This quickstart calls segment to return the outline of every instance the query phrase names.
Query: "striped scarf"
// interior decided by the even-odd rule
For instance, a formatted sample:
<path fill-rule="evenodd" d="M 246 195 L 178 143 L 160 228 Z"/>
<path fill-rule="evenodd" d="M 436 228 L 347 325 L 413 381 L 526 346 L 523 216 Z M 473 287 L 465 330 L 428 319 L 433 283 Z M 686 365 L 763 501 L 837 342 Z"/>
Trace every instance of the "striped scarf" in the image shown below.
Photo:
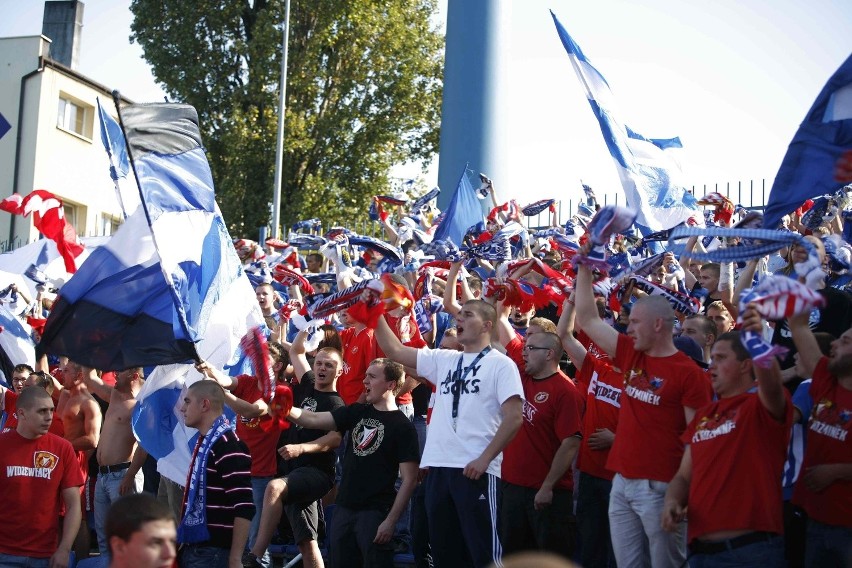
<path fill-rule="evenodd" d="M 739 305 L 740 314 L 744 312 L 749 303 L 755 304 L 757 311 L 765 318 L 771 320 L 779 320 L 804 313 L 808 313 L 815 308 L 825 307 L 825 300 L 819 293 L 808 286 L 790 278 L 775 276 L 767 276 L 757 286 L 744 290 L 740 296 Z M 770 344 L 764 340 L 761 334 L 744 330 L 742 334 L 742 342 L 749 352 L 755 364 L 765 367 L 769 366 L 773 357 L 782 356 L 787 352 L 786 348 Z"/>

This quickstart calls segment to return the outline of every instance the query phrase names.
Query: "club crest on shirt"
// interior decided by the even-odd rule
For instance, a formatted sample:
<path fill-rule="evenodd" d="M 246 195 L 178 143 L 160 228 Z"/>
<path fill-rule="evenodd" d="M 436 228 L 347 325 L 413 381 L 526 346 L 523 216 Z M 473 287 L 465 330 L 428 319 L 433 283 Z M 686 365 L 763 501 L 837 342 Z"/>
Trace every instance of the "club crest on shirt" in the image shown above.
<path fill-rule="evenodd" d="M 809 425 L 809 429 L 814 432 L 841 441 L 846 441 L 850 428 L 850 419 L 852 419 L 852 410 L 838 408 L 836 404 L 829 399 L 821 399 L 816 405 L 810 419 Z"/>
<path fill-rule="evenodd" d="M 654 393 L 663 386 L 664 379 L 657 377 L 649 378 L 647 374 L 641 369 L 632 369 L 626 377 L 625 382 L 626 386 L 625 391 L 627 395 L 634 399 L 656 406 L 660 405 L 660 395 Z"/>
<path fill-rule="evenodd" d="M 538 403 L 543 403 L 547 401 L 549 397 L 549 393 L 543 391 L 538 393 L 534 396 L 534 401 Z"/>
<path fill-rule="evenodd" d="M 738 412 L 736 408 L 721 414 L 717 413 L 711 416 L 705 416 L 700 419 L 695 429 L 692 439 L 693 443 L 714 439 L 720 436 L 729 434 L 736 429 L 736 423 Z"/>
<path fill-rule="evenodd" d="M 366 418 L 360 420 L 352 431 L 351 436 L 353 444 L 353 451 L 357 456 L 362 457 L 367 456 L 375 452 L 380 447 L 383 440 L 385 431 L 384 424 L 374 419 Z"/>
<path fill-rule="evenodd" d="M 45 468 L 52 471 L 58 463 L 58 456 L 52 453 L 43 450 L 34 452 L 34 468 Z"/>

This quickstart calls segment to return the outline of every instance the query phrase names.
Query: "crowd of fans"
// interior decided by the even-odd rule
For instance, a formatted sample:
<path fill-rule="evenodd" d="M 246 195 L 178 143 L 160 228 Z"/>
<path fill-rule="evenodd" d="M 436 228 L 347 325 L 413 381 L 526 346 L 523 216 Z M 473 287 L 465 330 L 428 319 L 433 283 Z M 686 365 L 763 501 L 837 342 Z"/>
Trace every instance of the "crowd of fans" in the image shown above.
<path fill-rule="evenodd" d="M 73 547 L 78 559 L 88 556 L 90 529 L 94 530 L 102 564 L 122 565 L 136 531 L 158 531 L 141 566 L 269 566 L 272 543 L 294 542 L 305 566 L 392 566 L 404 558 L 418 567 L 488 566 L 516 554 L 539 550 L 587 566 L 846 566 L 852 557 L 852 258 L 849 187 L 805 203 L 774 232 L 762 230 L 760 212 L 744 210 L 717 193 L 698 201 L 708 208 L 678 229 L 642 236 L 635 232 L 630 210 L 599 206 L 590 187 L 576 215 L 559 225 L 552 199 L 522 207 L 501 201 L 484 174 L 478 196 L 492 203 L 482 221 L 468 230 L 459 244 L 434 237 L 443 217 L 433 204 L 436 194 L 376 196 L 370 214 L 383 228 L 385 239 L 355 234 L 344 226 L 324 230 L 316 218 L 296 224 L 286 240 L 234 241 L 265 321 L 244 360 L 223 370 L 201 360 L 195 367 L 206 379 L 191 384 L 179 404 L 183 421 L 200 432 L 185 480 L 160 479 L 144 468 L 149 455 L 133 436 L 130 421 L 145 369 L 94 370 L 65 359 L 17 362 L 0 399 L 5 424 L 0 439 L 0 492 L 9 514 L 45 529 L 32 537 L 0 529 L 0 566 L 33 557 L 47 566 L 64 566 Z M 120 534 L 110 531 L 109 509 L 143 488 L 143 484 L 172 509 L 174 525 L 159 508 Z M 50 301 L 41 294 L 24 310 L 34 322 L 46 317 Z M 547 225 L 529 229 L 523 219 L 549 217 Z"/>

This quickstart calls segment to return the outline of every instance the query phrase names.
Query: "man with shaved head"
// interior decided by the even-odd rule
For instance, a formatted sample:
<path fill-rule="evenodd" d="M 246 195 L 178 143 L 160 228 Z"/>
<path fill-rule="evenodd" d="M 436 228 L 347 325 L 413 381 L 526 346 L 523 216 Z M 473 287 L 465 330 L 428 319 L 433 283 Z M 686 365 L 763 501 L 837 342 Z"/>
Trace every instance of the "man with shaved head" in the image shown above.
<path fill-rule="evenodd" d="M 675 319 L 674 311 L 665 298 L 657 296 L 642 297 L 632 307 L 626 334 L 621 334 L 600 319 L 594 300 L 591 271 L 585 266 L 580 266 L 575 285 L 576 320 L 578 325 L 623 373 L 624 382 L 617 433 L 607 463 L 607 468 L 615 472 L 609 507 L 610 530 L 614 553 L 619 566 L 651 565 L 657 567 L 681 567 L 686 561 L 686 522 L 679 522 L 671 534 L 662 530 L 660 519 L 667 486 L 678 470 L 684 450 L 680 437 L 698 408 L 710 402 L 711 386 L 698 365 L 674 346 L 672 332 Z"/>
<path fill-rule="evenodd" d="M 178 533 L 178 541 L 182 544 L 179 564 L 184 567 L 223 568 L 240 565 L 248 537 L 250 524 L 255 512 L 252 496 L 250 472 L 251 460 L 246 445 L 238 439 L 232 427 L 223 415 L 225 394 L 218 382 L 211 380 L 200 380 L 190 386 L 184 396 L 181 411 L 187 426 L 198 429 L 199 435 L 193 454 Z"/>

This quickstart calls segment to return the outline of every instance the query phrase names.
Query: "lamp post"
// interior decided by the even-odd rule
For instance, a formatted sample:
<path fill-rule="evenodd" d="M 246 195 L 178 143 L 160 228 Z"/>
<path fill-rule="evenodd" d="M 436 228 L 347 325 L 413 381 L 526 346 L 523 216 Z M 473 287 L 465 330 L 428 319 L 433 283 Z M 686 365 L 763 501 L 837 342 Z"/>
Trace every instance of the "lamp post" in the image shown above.
<path fill-rule="evenodd" d="M 272 238 L 282 238 L 279 230 L 280 218 L 282 179 L 282 172 L 285 114 L 286 104 L 287 68 L 290 7 L 290 0 L 286 0 L 285 7 L 285 17 L 283 30 L 282 49 L 281 78 L 279 104 L 279 116 L 277 136 L 275 174 L 274 181 L 272 221 Z"/>

